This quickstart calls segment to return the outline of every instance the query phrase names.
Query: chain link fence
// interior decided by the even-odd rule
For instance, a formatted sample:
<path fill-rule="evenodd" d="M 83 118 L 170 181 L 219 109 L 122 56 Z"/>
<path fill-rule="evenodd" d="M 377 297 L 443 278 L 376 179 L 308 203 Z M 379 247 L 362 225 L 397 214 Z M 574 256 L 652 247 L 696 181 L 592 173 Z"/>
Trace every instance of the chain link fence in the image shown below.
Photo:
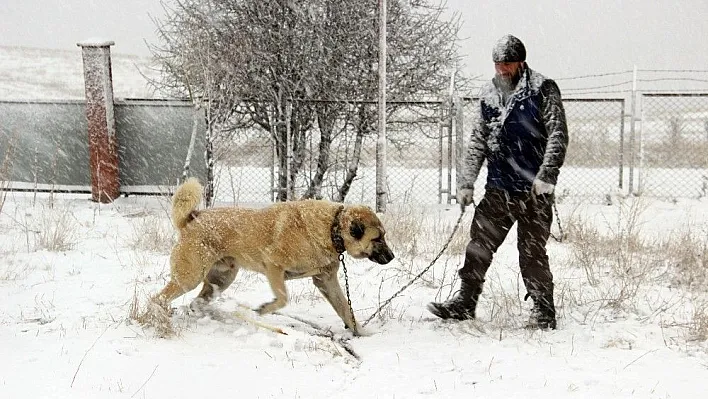
<path fill-rule="evenodd" d="M 708 93 L 653 93 L 641 95 L 641 118 L 639 122 L 638 179 L 635 191 L 642 195 L 672 198 L 705 198 L 708 194 Z"/>
<path fill-rule="evenodd" d="M 605 199 L 608 195 L 612 195 L 627 185 L 628 175 L 624 163 L 627 158 L 626 152 L 628 148 L 624 125 L 624 99 L 563 99 L 570 138 L 564 165 L 561 170 L 556 190 L 557 199 L 562 200 L 596 201 Z M 479 100 L 475 98 L 465 98 L 463 109 L 463 123 L 459 127 L 463 130 L 462 137 L 466 143 L 475 124 L 479 123 Z M 475 184 L 475 200 L 481 199 L 486 181 L 486 167 L 483 167 Z"/>
<path fill-rule="evenodd" d="M 373 102 L 343 102 L 336 118 L 318 118 L 317 108 L 320 104 L 313 101 L 313 118 L 308 121 L 310 128 L 302 134 L 288 132 L 288 165 L 296 171 L 288 170 L 288 199 L 312 197 L 374 205 L 376 194 L 376 122 L 377 104 Z M 448 122 L 451 107 L 444 107 L 442 102 L 388 102 L 387 129 L 387 189 L 389 202 L 437 203 L 442 201 L 441 191 L 450 192 L 449 185 L 441 187 L 442 182 L 450 182 L 452 156 L 450 148 L 452 130 Z M 279 158 L 276 148 L 277 133 L 262 127 L 250 127 L 215 132 L 213 140 L 214 172 L 214 202 L 222 203 L 272 202 L 278 190 Z M 328 148 L 326 160 L 321 159 L 322 148 Z"/>
<path fill-rule="evenodd" d="M 656 196 L 705 197 L 708 186 L 708 95 L 644 95 L 640 103 L 642 119 L 633 126 L 624 99 L 563 99 L 571 141 L 556 189 L 558 201 L 605 202 L 615 195 L 639 194 Z M 471 131 L 479 116 L 478 98 L 467 97 L 448 101 L 388 102 L 387 127 L 387 189 L 389 203 L 449 204 L 454 202 L 457 162 Z M 303 134 L 288 133 L 288 171 L 288 199 L 313 197 L 374 205 L 376 196 L 376 102 L 346 102 L 331 123 L 329 136 L 323 134 L 321 121 L 317 117 L 317 104 L 311 104 L 314 114 Z M 276 150 L 277 134 L 252 124 L 248 127 L 215 132 L 213 136 L 215 203 L 261 203 L 274 201 L 278 192 L 279 156 Z M 483 196 L 487 170 L 484 166 L 476 182 L 476 200 Z M 325 148 L 328 157 L 320 157 Z"/>
<path fill-rule="evenodd" d="M 561 170 L 556 193 L 559 199 L 603 200 L 622 191 L 627 187 L 629 175 L 626 163 L 631 157 L 629 138 L 625 133 L 624 113 L 625 104 L 623 99 L 565 99 L 564 104 L 570 139 L 565 162 Z"/>

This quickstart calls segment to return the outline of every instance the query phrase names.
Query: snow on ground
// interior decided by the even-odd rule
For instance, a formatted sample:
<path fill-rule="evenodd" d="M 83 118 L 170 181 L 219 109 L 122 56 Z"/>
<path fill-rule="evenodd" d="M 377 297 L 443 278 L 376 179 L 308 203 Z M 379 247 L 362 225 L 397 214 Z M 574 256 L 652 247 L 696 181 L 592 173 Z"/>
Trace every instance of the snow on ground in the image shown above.
<path fill-rule="evenodd" d="M 163 286 L 169 276 L 168 255 L 173 238 L 166 198 L 124 197 L 107 206 L 90 202 L 87 196 L 56 196 L 9 193 L 0 213 L 0 353 L 0 398 L 179 398 L 225 396 L 256 398 L 526 398 L 539 396 L 557 398 L 697 398 L 708 392 L 708 358 L 704 341 L 691 341 L 688 327 L 698 303 L 684 288 L 670 284 L 671 276 L 660 270 L 651 270 L 629 300 L 615 307 L 601 305 L 604 295 L 615 295 L 616 280 L 597 269 L 595 286 L 590 286 L 586 271 L 576 266 L 573 240 L 549 243 L 551 262 L 556 279 L 556 299 L 559 312 L 559 330 L 550 332 L 532 332 L 522 329 L 531 303 L 524 301 L 517 264 L 516 239 L 513 232 L 499 250 L 489 273 L 477 321 L 449 322 L 434 319 L 424 308 L 428 301 L 445 298 L 455 289 L 454 272 L 459 266 L 471 215 L 464 216 L 462 229 L 445 254 L 426 275 L 401 294 L 367 326 L 371 335 L 345 341 L 360 357 L 359 361 L 330 339 L 309 333 L 312 329 L 288 315 L 329 327 L 336 337 L 350 337 L 338 318 L 308 280 L 287 282 L 291 303 L 279 315 L 257 316 L 249 310 L 272 298 L 265 279 L 251 272 L 242 272 L 205 315 L 186 311 L 197 290 L 174 302 L 173 324 L 178 334 L 171 338 L 156 338 L 152 330 L 140 327 L 128 318 L 134 298 L 143 301 Z M 381 218 L 390 226 L 391 244 L 398 258 L 385 267 L 345 257 L 355 313 L 360 322 L 367 319 L 378 306 L 429 264 L 446 240 L 460 211 L 454 206 L 394 206 Z M 664 236 L 690 226 L 705 236 L 708 202 L 689 200 L 674 203 L 647 201 L 638 224 L 647 235 Z M 559 204 L 560 221 L 585 220 L 601 232 L 613 230 L 618 217 L 624 215 L 622 206 Z M 231 315 L 235 310 L 286 331 L 288 335 L 279 335 Z"/>

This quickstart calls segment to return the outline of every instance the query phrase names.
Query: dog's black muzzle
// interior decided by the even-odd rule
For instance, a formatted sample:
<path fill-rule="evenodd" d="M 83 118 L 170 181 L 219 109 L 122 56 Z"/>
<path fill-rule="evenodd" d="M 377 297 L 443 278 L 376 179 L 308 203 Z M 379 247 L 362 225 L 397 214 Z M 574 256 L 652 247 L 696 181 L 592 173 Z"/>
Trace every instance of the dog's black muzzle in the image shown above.
<path fill-rule="evenodd" d="M 373 245 L 374 245 L 372 254 L 368 259 L 379 264 L 386 264 L 395 258 L 394 254 L 385 242 L 374 242 Z"/>

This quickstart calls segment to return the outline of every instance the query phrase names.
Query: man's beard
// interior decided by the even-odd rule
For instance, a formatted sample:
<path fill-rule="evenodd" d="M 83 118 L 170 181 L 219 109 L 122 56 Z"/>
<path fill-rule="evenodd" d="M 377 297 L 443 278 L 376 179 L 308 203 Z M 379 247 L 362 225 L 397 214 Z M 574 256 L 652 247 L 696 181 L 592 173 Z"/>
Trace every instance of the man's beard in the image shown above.
<path fill-rule="evenodd" d="M 510 75 L 506 75 L 496 74 L 497 81 L 501 89 L 507 92 L 513 91 L 518 83 L 520 79 L 523 69 L 519 68 L 515 74 Z"/>
<path fill-rule="evenodd" d="M 506 75 L 508 76 L 501 75 L 497 75 L 499 86 L 500 84 L 500 88 L 506 91 L 510 91 L 513 90 L 518 82 L 519 78 L 519 74 L 515 75 Z"/>

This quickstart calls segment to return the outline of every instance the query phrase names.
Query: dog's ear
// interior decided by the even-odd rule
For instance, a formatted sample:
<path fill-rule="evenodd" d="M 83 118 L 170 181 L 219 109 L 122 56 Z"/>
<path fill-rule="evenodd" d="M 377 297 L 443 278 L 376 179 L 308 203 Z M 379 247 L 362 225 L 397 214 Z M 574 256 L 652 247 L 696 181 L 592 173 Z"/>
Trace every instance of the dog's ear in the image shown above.
<path fill-rule="evenodd" d="M 350 234 L 354 239 L 359 240 L 363 237 L 365 232 L 365 228 L 366 228 L 364 224 L 356 220 L 351 222 L 350 229 Z"/>

